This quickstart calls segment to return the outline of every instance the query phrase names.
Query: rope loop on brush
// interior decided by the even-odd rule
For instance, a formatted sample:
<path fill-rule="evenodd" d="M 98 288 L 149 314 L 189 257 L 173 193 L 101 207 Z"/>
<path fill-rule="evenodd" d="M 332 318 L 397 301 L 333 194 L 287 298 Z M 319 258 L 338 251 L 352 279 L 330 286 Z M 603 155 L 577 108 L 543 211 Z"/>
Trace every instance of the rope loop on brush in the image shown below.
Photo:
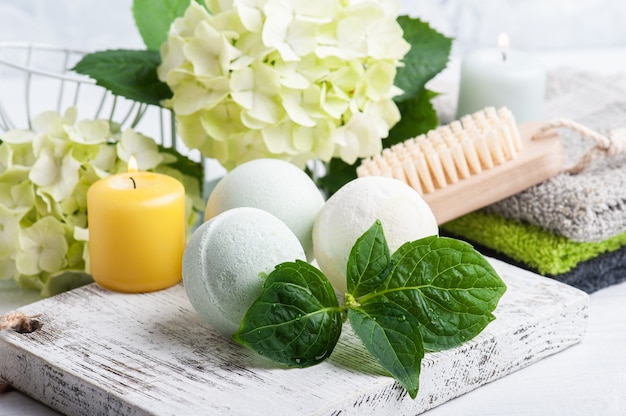
<path fill-rule="evenodd" d="M 534 135 L 532 139 L 535 140 L 548 130 L 558 128 L 568 128 L 594 141 L 595 146 L 585 153 L 576 164 L 564 170 L 564 172 L 572 174 L 577 174 L 581 172 L 591 165 L 593 161 L 602 156 L 612 156 L 626 152 L 626 128 L 615 129 L 610 132 L 607 137 L 594 131 L 583 125 L 572 120 L 560 118 L 549 121 L 543 124 Z"/>

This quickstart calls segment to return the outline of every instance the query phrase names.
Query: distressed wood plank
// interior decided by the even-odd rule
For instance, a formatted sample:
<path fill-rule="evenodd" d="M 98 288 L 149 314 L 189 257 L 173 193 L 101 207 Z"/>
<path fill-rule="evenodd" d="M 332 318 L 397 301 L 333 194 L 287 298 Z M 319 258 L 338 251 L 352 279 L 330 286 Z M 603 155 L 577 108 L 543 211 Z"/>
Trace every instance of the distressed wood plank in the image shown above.
<path fill-rule="evenodd" d="M 588 296 L 583 292 L 498 261 L 490 260 L 509 287 L 495 312 L 497 319 L 479 336 L 456 349 L 427 354 L 423 361 L 420 391 L 415 401 L 378 367 L 346 325 L 339 344 L 330 359 L 320 365 L 305 369 L 283 369 L 211 331 L 199 318 L 188 302 L 182 286 L 147 294 L 119 294 L 91 285 L 26 306 L 22 311 L 31 314 L 41 314 L 42 328 L 32 334 L 0 333 L 0 376 L 19 389 L 53 408 L 70 415 L 95 415 L 114 414 L 137 415 L 217 414 L 254 415 L 271 410 L 273 415 L 358 415 L 383 414 L 406 415 L 420 413 L 581 341 L 586 331 Z"/>

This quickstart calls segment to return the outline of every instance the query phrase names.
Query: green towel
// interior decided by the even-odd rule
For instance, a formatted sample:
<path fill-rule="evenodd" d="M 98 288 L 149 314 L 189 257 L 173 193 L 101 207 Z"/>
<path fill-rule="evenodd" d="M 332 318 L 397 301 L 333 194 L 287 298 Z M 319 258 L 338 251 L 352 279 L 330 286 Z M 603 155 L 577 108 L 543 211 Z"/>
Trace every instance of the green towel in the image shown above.
<path fill-rule="evenodd" d="M 557 235 L 535 225 L 508 219 L 481 211 L 476 211 L 442 225 L 442 230 L 459 238 L 468 240 L 505 255 L 518 262 L 523 263 L 538 271 L 541 275 L 558 275 L 568 272 L 580 263 L 596 257 L 603 253 L 612 252 L 626 246 L 626 233 L 622 233 L 610 238 L 597 242 L 577 242 L 560 235 Z"/>

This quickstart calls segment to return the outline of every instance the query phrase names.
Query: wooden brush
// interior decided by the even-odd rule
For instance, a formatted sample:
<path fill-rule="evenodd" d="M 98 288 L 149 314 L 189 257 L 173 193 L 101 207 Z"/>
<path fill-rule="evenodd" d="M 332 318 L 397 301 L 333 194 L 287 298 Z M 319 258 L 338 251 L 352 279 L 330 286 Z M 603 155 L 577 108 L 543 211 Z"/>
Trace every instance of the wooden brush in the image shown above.
<path fill-rule="evenodd" d="M 542 123 L 526 123 L 518 126 L 511 111 L 506 108 L 487 107 L 483 110 L 396 145 L 362 161 L 356 172 L 359 177 L 376 175 L 394 177 L 407 183 L 422 195 L 431 208 L 439 224 L 443 223 L 512 195 L 548 179 L 563 170 L 564 156 L 558 133 L 554 128 L 537 135 Z"/>

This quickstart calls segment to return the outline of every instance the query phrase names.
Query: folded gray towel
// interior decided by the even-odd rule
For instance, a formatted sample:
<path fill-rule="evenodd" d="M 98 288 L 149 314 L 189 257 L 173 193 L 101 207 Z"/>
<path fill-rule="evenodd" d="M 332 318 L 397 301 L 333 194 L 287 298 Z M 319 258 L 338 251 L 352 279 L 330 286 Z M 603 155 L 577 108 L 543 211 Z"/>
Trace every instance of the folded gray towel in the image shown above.
<path fill-rule="evenodd" d="M 486 207 L 486 211 L 506 218 L 525 221 L 577 241 L 601 241 L 626 231 L 626 155 L 597 162 L 596 166 L 588 169 L 577 175 L 562 174 L 510 197 Z M 603 163 L 601 167 L 597 165 Z"/>

